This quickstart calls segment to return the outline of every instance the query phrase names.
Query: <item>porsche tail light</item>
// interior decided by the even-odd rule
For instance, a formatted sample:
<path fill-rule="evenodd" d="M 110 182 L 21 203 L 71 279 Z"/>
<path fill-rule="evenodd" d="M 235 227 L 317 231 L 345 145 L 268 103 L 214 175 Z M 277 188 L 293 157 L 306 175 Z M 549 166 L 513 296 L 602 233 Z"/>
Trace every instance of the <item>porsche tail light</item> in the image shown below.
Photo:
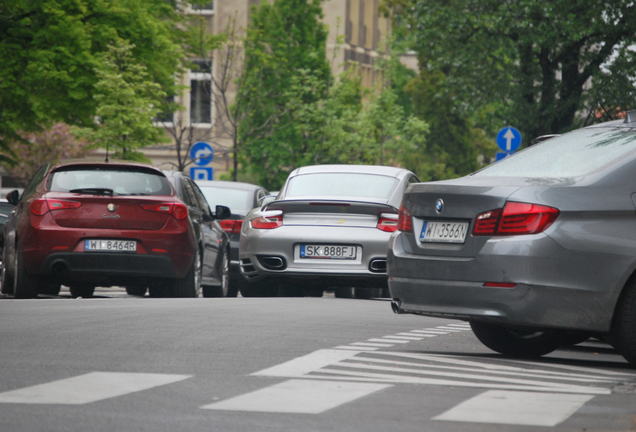
<path fill-rule="evenodd" d="M 223 219 L 225 220 L 220 220 L 219 223 L 221 227 L 225 232 L 232 233 L 237 234 L 235 233 L 240 233 L 242 227 L 243 221 L 244 220 L 238 219 Z"/>
<path fill-rule="evenodd" d="M 405 232 L 412 232 L 413 230 L 412 217 L 409 211 L 408 211 L 403 204 L 400 208 L 398 217 L 397 230 Z"/>
<path fill-rule="evenodd" d="M 257 229 L 274 229 L 279 227 L 283 225 L 283 215 L 282 211 L 278 210 L 276 211 L 270 211 L 262 213 L 261 215 L 250 220 L 250 224 L 252 228 Z"/>
<path fill-rule="evenodd" d="M 175 219 L 180 220 L 186 219 L 188 215 L 188 209 L 184 204 L 180 203 L 172 202 L 166 203 L 146 204 L 140 205 L 144 210 L 172 215 Z"/>
<path fill-rule="evenodd" d="M 513 235 L 534 234 L 542 232 L 550 226 L 555 221 L 559 214 L 559 210 L 553 207 L 530 203 L 514 202 L 506 202 L 504 209 L 496 209 L 481 213 L 476 217 L 473 230 L 473 235 L 489 235 L 494 236 Z"/>
<path fill-rule="evenodd" d="M 68 200 L 52 199 L 40 198 L 33 201 L 30 206 L 30 210 L 34 215 L 41 216 L 45 214 L 50 211 L 60 210 L 73 209 L 81 207 L 81 202 Z"/>
<path fill-rule="evenodd" d="M 379 215 L 379 216 L 376 228 L 382 231 L 389 232 L 395 232 L 398 228 L 398 218 L 399 218 L 398 214 L 392 213 L 383 213 Z"/>

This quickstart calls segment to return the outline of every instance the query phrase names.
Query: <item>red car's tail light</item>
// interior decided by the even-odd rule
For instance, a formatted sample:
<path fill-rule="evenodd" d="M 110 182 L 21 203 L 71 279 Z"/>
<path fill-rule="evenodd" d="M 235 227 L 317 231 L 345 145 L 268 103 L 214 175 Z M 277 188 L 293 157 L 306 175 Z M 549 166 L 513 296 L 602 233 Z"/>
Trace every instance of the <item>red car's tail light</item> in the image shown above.
<path fill-rule="evenodd" d="M 219 221 L 221 228 L 225 231 L 229 233 L 233 233 L 235 234 L 240 233 L 242 227 L 243 221 L 244 220 L 238 219 L 225 219 Z"/>
<path fill-rule="evenodd" d="M 41 198 L 35 200 L 31 203 L 30 210 L 34 215 L 41 216 L 45 214 L 50 211 L 79 208 L 81 206 L 81 202 L 75 201 L 52 199 Z"/>
<path fill-rule="evenodd" d="M 188 209 L 184 204 L 178 203 L 159 203 L 155 204 L 144 204 L 140 206 L 145 210 L 156 212 L 164 213 L 172 215 L 175 219 L 180 220 L 187 218 L 188 214 Z"/>
<path fill-rule="evenodd" d="M 283 225 L 283 215 L 282 211 L 270 211 L 262 214 L 262 215 L 250 220 L 250 224 L 252 228 L 257 229 L 274 229 L 279 227 Z"/>
<path fill-rule="evenodd" d="M 396 229 L 400 231 L 407 232 L 412 232 L 413 230 L 412 217 L 409 211 L 402 205 L 399 210 L 398 221 Z"/>
<path fill-rule="evenodd" d="M 507 202 L 503 209 L 497 209 L 488 211 L 480 214 L 476 218 L 473 230 L 473 235 L 511 235 L 534 234 L 542 232 L 552 224 L 559 214 L 559 210 L 553 207 L 529 203 L 515 202 Z"/>
<path fill-rule="evenodd" d="M 398 218 L 399 218 L 398 214 L 392 213 L 383 213 L 379 215 L 379 216 L 376 228 L 382 231 L 389 232 L 395 232 L 398 227 Z"/>

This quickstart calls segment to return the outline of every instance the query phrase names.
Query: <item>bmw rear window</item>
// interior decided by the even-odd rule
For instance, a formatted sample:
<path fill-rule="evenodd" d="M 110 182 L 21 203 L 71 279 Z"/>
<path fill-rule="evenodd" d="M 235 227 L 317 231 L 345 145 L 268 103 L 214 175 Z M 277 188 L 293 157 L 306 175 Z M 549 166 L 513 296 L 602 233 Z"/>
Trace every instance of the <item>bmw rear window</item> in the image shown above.
<path fill-rule="evenodd" d="M 111 168 L 77 168 L 73 167 L 54 171 L 51 176 L 49 190 L 56 192 L 68 192 L 78 190 L 103 189 L 112 190 L 113 195 L 172 195 L 172 189 L 166 177 L 151 171 Z"/>
<path fill-rule="evenodd" d="M 636 151 L 636 130 L 623 128 L 592 127 L 578 130 L 547 140 L 530 147 L 515 155 L 495 163 L 474 174 L 476 176 L 547 178 L 556 178 L 579 177 L 596 171 L 615 161 L 623 159 L 627 155 Z"/>
<path fill-rule="evenodd" d="M 385 200 L 389 198 L 397 183 L 397 179 L 388 176 L 359 173 L 316 173 L 314 174 L 304 174 L 293 177 L 290 180 L 285 193 L 285 197 L 316 196 L 373 198 Z"/>

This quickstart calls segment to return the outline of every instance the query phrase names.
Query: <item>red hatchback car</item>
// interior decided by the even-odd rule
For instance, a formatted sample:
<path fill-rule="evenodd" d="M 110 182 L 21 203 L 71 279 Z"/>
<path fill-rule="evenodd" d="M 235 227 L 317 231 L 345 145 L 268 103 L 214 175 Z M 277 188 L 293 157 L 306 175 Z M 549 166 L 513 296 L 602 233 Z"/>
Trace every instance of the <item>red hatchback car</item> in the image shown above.
<path fill-rule="evenodd" d="M 58 294 L 61 284 L 69 285 L 72 296 L 91 297 L 96 286 L 149 286 L 150 296 L 169 296 L 188 297 L 199 296 L 201 287 L 201 260 L 187 206 L 176 196 L 173 188 L 163 172 L 147 165 L 127 163 L 96 163 L 81 162 L 42 166 L 20 197 L 17 190 L 8 194 L 7 199 L 16 205 L 16 210 L 5 226 L 3 256 L 2 291 L 18 298 L 31 298 L 39 293 Z M 216 208 L 220 219 L 229 215 L 229 208 Z M 210 220 L 215 219 L 214 214 L 204 215 Z"/>

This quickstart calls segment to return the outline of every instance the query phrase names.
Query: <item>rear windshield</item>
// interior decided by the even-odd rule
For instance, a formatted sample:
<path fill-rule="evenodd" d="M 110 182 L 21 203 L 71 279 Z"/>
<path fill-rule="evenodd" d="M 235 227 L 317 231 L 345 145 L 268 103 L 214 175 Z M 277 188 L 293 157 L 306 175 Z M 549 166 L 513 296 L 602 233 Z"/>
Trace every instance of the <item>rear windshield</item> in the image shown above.
<path fill-rule="evenodd" d="M 576 177 L 588 174 L 624 157 L 628 154 L 636 151 L 636 130 L 623 128 L 587 128 L 574 131 L 545 141 L 528 148 L 513 157 L 508 158 L 489 166 L 473 175 L 478 176 L 528 177 L 532 178 L 545 177 L 559 178 L 568 177 Z"/>
<path fill-rule="evenodd" d="M 357 173 L 318 173 L 314 174 L 304 174 L 293 177 L 289 182 L 284 197 L 315 196 L 348 197 L 373 198 L 384 200 L 389 199 L 396 185 L 397 181 L 394 177 L 380 175 Z"/>
<path fill-rule="evenodd" d="M 167 179 L 163 176 L 150 172 L 111 168 L 106 169 L 98 168 L 84 168 L 82 169 L 64 169 L 53 172 L 50 182 L 50 191 L 59 192 L 66 192 L 79 189 L 109 189 L 113 191 L 113 195 L 172 195 L 172 189 Z"/>
<path fill-rule="evenodd" d="M 236 189 L 212 187 L 199 185 L 199 186 L 211 208 L 213 208 L 217 205 L 223 205 L 229 207 L 233 214 L 246 215 L 252 207 L 253 201 L 253 191 Z"/>

